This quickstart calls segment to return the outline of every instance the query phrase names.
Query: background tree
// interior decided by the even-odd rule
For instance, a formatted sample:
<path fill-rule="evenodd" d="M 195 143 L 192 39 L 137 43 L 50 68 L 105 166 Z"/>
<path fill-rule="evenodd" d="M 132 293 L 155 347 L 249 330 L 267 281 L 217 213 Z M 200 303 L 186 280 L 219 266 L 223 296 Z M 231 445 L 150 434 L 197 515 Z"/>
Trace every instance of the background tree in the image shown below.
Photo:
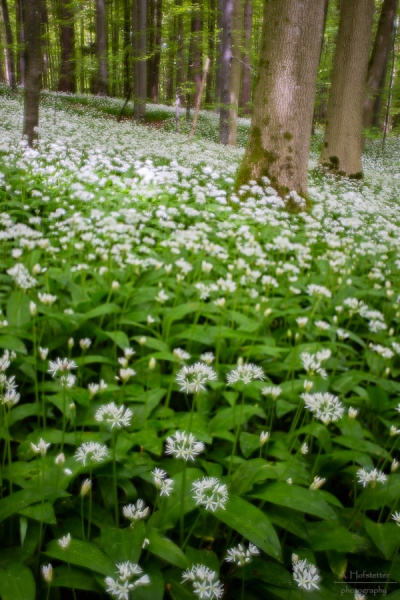
<path fill-rule="evenodd" d="M 219 73 L 220 105 L 220 124 L 219 139 L 221 144 L 228 144 L 229 140 L 229 117 L 230 95 L 230 74 L 232 51 L 232 44 L 231 37 L 234 0 L 222 0 L 220 5 L 221 15 L 221 48 Z"/>
<path fill-rule="evenodd" d="M 147 22 L 147 0 L 133 0 L 132 6 L 133 38 L 133 53 L 132 53 L 134 69 L 133 68 L 134 78 L 133 88 L 134 96 L 134 117 L 140 119 L 145 117 L 147 92 L 147 62 L 146 58 L 147 46 L 146 30 Z"/>
<path fill-rule="evenodd" d="M 231 53 L 229 79 L 229 129 L 228 144 L 235 146 L 237 142 L 238 112 L 239 105 L 242 63 L 241 64 L 242 46 L 243 10 L 243 5 L 242 0 L 234 0 L 233 5 L 231 37 Z"/>
<path fill-rule="evenodd" d="M 58 89 L 63 92 L 72 93 L 76 93 L 75 51 L 74 9 L 70 0 L 61 0 L 61 16 L 60 39 L 61 56 L 60 61 L 60 75 Z"/>
<path fill-rule="evenodd" d="M 251 59 L 252 47 L 252 31 L 253 9 L 253 4 L 252 0 L 245 0 L 243 32 L 243 45 L 242 68 L 242 82 L 240 106 L 243 110 L 244 114 L 249 115 L 251 112 L 252 72 L 251 67 L 252 63 Z"/>
<path fill-rule="evenodd" d="M 320 162 L 334 172 L 347 176 L 360 177 L 362 172 L 361 158 L 363 143 L 362 137 L 363 121 L 363 110 L 365 98 L 366 81 L 374 11 L 374 0 L 354 0 L 350 2 L 341 2 L 339 28 L 333 68 L 331 87 L 327 110 L 327 122 Z"/>
<path fill-rule="evenodd" d="M 239 170 L 236 183 L 236 189 L 252 179 L 261 180 L 263 176 L 268 177 L 274 186 L 284 196 L 288 190 L 294 190 L 303 196 L 307 191 L 307 171 L 313 114 L 313 108 L 324 19 L 324 3 L 316 3 L 312 0 L 299 1 L 287 0 L 265 0 L 264 16 L 258 77 L 254 98 L 254 109 L 249 138 L 244 158 Z"/>
<path fill-rule="evenodd" d="M 108 91 L 108 75 L 107 52 L 107 17 L 105 0 L 95 0 L 96 4 L 95 21 L 95 48 L 97 63 L 97 72 L 96 72 L 94 88 L 95 92 L 100 95 L 107 95 Z"/>
<path fill-rule="evenodd" d="M 6 48 L 5 47 L 6 68 L 7 80 L 10 87 L 14 92 L 16 87 L 15 70 L 15 62 L 13 40 L 13 35 L 10 20 L 8 8 L 7 0 L 1 0 L 1 4 L 2 14 L 5 32 Z"/>
<path fill-rule="evenodd" d="M 24 95 L 24 110 L 23 133 L 27 138 L 29 146 L 32 146 L 34 141 L 38 136 L 39 114 L 39 106 L 42 64 L 41 45 L 40 41 L 41 21 L 41 0 L 25 0 L 26 47 L 27 60 L 27 64 Z"/>

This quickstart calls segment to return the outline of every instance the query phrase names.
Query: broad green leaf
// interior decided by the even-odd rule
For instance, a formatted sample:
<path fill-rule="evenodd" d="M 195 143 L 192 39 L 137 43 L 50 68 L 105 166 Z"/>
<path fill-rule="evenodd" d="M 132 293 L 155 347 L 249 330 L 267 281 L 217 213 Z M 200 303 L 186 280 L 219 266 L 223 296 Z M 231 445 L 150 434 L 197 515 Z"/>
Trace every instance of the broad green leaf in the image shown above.
<path fill-rule="evenodd" d="M 35 416 L 42 413 L 42 407 L 40 404 L 32 403 L 27 403 L 29 404 L 24 404 L 14 407 L 10 413 L 9 418 L 9 426 L 10 426 L 17 422 L 25 419 L 31 416 Z"/>
<path fill-rule="evenodd" d="M 183 569 L 187 569 L 190 565 L 188 559 L 178 546 L 168 538 L 163 536 L 153 529 L 154 530 L 147 531 L 146 536 L 149 540 L 150 543 L 147 548 L 150 552 L 169 563 Z"/>
<path fill-rule="evenodd" d="M 84 314 L 85 321 L 86 320 L 109 314 L 117 314 L 120 312 L 120 308 L 118 305 L 111 303 L 106 303 L 98 306 L 90 310 Z"/>
<path fill-rule="evenodd" d="M 144 572 L 150 577 L 150 584 L 136 588 L 134 591 L 134 600 L 163 600 L 164 596 L 164 578 L 162 573 L 159 568 L 149 563 L 145 565 Z"/>
<path fill-rule="evenodd" d="M 382 457 L 390 459 L 389 453 L 383 448 L 377 444 L 361 439 L 353 437 L 347 436 L 337 436 L 334 441 L 338 444 L 354 451 L 364 452 L 375 456 L 380 458 Z"/>
<path fill-rule="evenodd" d="M 161 514 L 157 513 L 153 516 L 155 521 L 154 526 L 161 530 L 169 529 L 174 526 L 175 522 L 179 519 L 181 506 L 181 489 L 183 472 L 181 471 L 172 478 L 174 482 L 171 494 L 164 501 L 164 509 Z M 196 505 L 196 501 L 193 499 L 192 484 L 195 480 L 200 478 L 204 475 L 201 470 L 192 468 L 186 469 L 185 484 L 185 497 L 184 510 L 185 514 L 195 509 Z"/>
<path fill-rule="evenodd" d="M 35 504 L 42 500 L 42 496 L 45 499 L 67 498 L 69 494 L 59 489 L 55 491 L 54 487 L 50 488 L 45 488 L 44 493 L 35 486 L 34 490 L 31 488 L 18 491 L 0 500 L 0 522 L 4 520 L 8 517 L 24 509 L 32 504 Z"/>
<path fill-rule="evenodd" d="M 344 527 L 328 521 L 308 523 L 308 531 L 311 542 L 311 546 L 314 552 L 331 550 L 343 553 L 354 553 L 366 551 L 368 550 L 369 543 L 367 539 L 355 533 L 350 532 Z"/>
<path fill-rule="evenodd" d="M 53 505 L 49 502 L 42 503 L 29 506 L 19 511 L 19 515 L 20 514 L 35 520 L 50 524 L 56 524 L 57 522 L 53 507 Z"/>
<path fill-rule="evenodd" d="M 227 525 L 231 527 L 259 548 L 277 560 L 281 562 L 281 552 L 279 540 L 275 531 L 265 513 L 255 506 L 244 500 L 231 494 L 224 510 L 220 508 L 214 513 L 217 518 Z"/>
<path fill-rule="evenodd" d="M 376 546 L 387 560 L 392 559 L 395 552 L 397 553 L 400 542 L 400 528 L 394 523 L 376 523 L 365 517 L 364 522 L 365 529 L 367 533 Z"/>
<path fill-rule="evenodd" d="M 253 494 L 253 497 L 261 499 L 274 504 L 287 507 L 328 520 L 337 520 L 337 516 L 334 511 L 318 492 L 292 484 L 284 482 L 274 482 L 267 485 Z"/>
<path fill-rule="evenodd" d="M 45 554 L 49 557 L 76 565 L 105 575 L 112 575 L 115 571 L 115 564 L 95 544 L 77 539 L 72 539 L 67 549 L 62 548 L 56 540 L 51 541 L 46 548 Z"/>
<path fill-rule="evenodd" d="M 103 333 L 109 338 L 122 350 L 131 346 L 128 338 L 125 332 L 121 331 L 116 331 L 110 332 L 104 331 Z"/>
<path fill-rule="evenodd" d="M 222 409 L 217 414 L 209 423 L 209 431 L 214 432 L 222 430 L 230 430 L 236 427 L 240 424 L 242 425 L 255 415 L 264 419 L 266 418 L 264 410 L 259 407 L 250 405 L 244 405 L 241 411 L 241 406 L 237 405 L 236 407 Z"/>
<path fill-rule="evenodd" d="M 10 351 L 14 351 L 21 354 L 27 354 L 27 350 L 25 344 L 18 338 L 11 335 L 5 334 L 0 336 L 0 348 L 4 349 L 8 349 Z"/>
<path fill-rule="evenodd" d="M 66 566 L 58 566 L 53 571 L 53 579 L 51 587 L 62 587 L 71 588 L 93 592 L 100 596 L 102 592 L 101 587 L 96 582 L 92 574 L 73 567 L 69 568 Z"/>
<path fill-rule="evenodd" d="M 133 443 L 133 445 L 138 445 L 142 447 L 149 452 L 158 456 L 161 456 L 163 449 L 163 440 L 157 436 L 157 432 L 153 429 L 144 429 L 141 431 L 130 435 L 130 439 Z"/>
<path fill-rule="evenodd" d="M 189 560 L 190 565 L 197 564 L 202 564 L 219 574 L 220 568 L 220 562 L 217 555 L 213 551 L 204 549 L 198 549 L 188 546 L 186 549 L 186 554 Z"/>
<path fill-rule="evenodd" d="M 110 558 L 113 563 L 123 562 L 129 560 L 135 563 L 139 561 L 145 536 L 145 526 L 143 520 L 136 523 L 134 528 L 129 527 L 123 528 L 101 528 L 100 537 L 96 539 L 96 543 L 104 552 Z"/>
<path fill-rule="evenodd" d="M 239 443 L 241 451 L 244 457 L 247 458 L 256 451 L 260 449 L 260 437 L 261 436 L 245 432 L 241 432 L 239 439 Z"/>
<path fill-rule="evenodd" d="M 236 495 L 241 495 L 251 490 L 254 484 L 258 482 L 264 482 L 268 479 L 277 479 L 278 475 L 275 465 L 269 464 L 262 458 L 248 460 L 237 468 L 233 476 L 230 491 Z"/>
<path fill-rule="evenodd" d="M 36 588 L 34 578 L 30 569 L 22 563 L 13 563 L 5 569 L 0 569 L 0 596 L 2 600 L 35 600 L 36 594 Z"/>
<path fill-rule="evenodd" d="M 31 320 L 30 309 L 30 301 L 27 295 L 21 290 L 16 290 L 9 295 L 6 307 L 6 314 L 9 327 L 21 327 Z"/>

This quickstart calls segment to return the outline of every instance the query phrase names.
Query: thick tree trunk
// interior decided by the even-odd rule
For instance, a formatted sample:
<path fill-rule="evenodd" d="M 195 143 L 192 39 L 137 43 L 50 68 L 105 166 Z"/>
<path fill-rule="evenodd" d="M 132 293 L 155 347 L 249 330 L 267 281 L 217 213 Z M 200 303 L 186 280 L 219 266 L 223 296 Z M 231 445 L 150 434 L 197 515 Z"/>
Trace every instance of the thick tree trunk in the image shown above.
<path fill-rule="evenodd" d="M 220 110 L 220 121 L 219 140 L 221 144 L 227 145 L 229 140 L 229 116 L 230 94 L 229 84 L 232 52 L 231 43 L 231 35 L 234 0 L 223 0 L 222 11 L 223 9 L 221 20 L 222 28 L 221 47 L 222 45 L 220 68 L 220 101 L 221 105 Z"/>
<path fill-rule="evenodd" d="M 95 45 L 97 64 L 97 72 L 95 84 L 95 92 L 99 95 L 107 95 L 108 91 L 108 76 L 107 53 L 107 30 L 106 7 L 105 0 L 96 0 L 95 29 L 96 34 Z"/>
<path fill-rule="evenodd" d="M 153 102 L 157 102 L 159 94 L 159 77 L 160 69 L 161 47 L 162 10 L 162 0 L 150 0 L 149 5 L 149 25 L 147 29 L 149 40 L 149 54 L 150 56 L 148 60 L 148 84 L 147 95 Z"/>
<path fill-rule="evenodd" d="M 373 125 L 374 108 L 381 82 L 387 68 L 392 39 L 394 22 L 396 18 L 398 6 L 398 0 L 384 0 L 379 21 L 371 57 L 368 65 L 367 86 L 367 93 L 364 105 L 364 127 L 369 128 Z"/>
<path fill-rule="evenodd" d="M 73 6 L 69 0 L 62 0 L 61 5 L 61 25 L 60 38 L 61 52 L 60 77 L 58 87 L 59 91 L 69 93 L 76 93 L 75 53 L 74 13 Z"/>
<path fill-rule="evenodd" d="M 229 128 L 228 145 L 236 146 L 237 140 L 238 112 L 240 92 L 241 74 L 242 35 L 243 21 L 243 13 L 242 0 L 234 0 L 232 20 L 231 45 L 231 61 L 229 79 L 229 96 L 230 100 L 229 115 Z"/>
<path fill-rule="evenodd" d="M 27 138 L 29 146 L 32 146 L 34 141 L 38 136 L 39 111 L 40 88 L 42 63 L 40 38 L 41 24 L 41 0 L 25 0 L 26 49 L 27 57 L 27 64 L 24 97 L 24 112 L 23 133 Z"/>
<path fill-rule="evenodd" d="M 327 111 L 327 122 L 320 162 L 334 173 L 352 177 L 362 177 L 361 157 L 363 144 L 362 136 L 363 122 L 363 109 L 364 105 L 369 52 L 372 30 L 374 7 L 374 0 L 352 0 L 352 2 L 341 1 L 339 29 L 333 67 L 332 79 Z"/>
<path fill-rule="evenodd" d="M 193 41 L 192 50 L 192 66 L 193 80 L 195 88 L 194 100 L 193 102 L 196 106 L 200 90 L 202 79 L 202 23 L 201 4 L 199 0 L 192 0 L 192 43 Z"/>
<path fill-rule="evenodd" d="M 124 46 L 124 96 L 127 97 L 131 88 L 131 41 L 130 37 L 131 33 L 131 17 L 130 4 L 129 0 L 123 0 L 124 20 L 123 40 Z"/>
<path fill-rule="evenodd" d="M 133 5 L 133 21 L 134 36 L 133 37 L 133 51 L 134 73 L 134 118 L 141 119 L 145 118 L 147 93 L 147 66 L 146 57 L 147 43 L 146 38 L 147 16 L 147 0 L 134 0 Z"/>
<path fill-rule="evenodd" d="M 247 148 L 236 181 L 236 189 L 252 180 L 262 181 L 264 176 L 269 178 L 272 184 L 283 197 L 292 189 L 302 195 L 306 195 L 309 152 L 315 92 L 324 16 L 324 2 L 317 3 L 313 0 L 265 0 L 259 69 L 259 74 L 255 91 L 253 116 Z M 294 199 L 288 199 L 288 207 L 293 202 L 295 207 L 299 208 Z"/>
<path fill-rule="evenodd" d="M 15 67 L 15 63 L 13 41 L 13 37 L 12 30 L 10 22 L 7 0 L 1 0 L 1 4 L 3 20 L 5 30 L 6 42 L 6 64 L 7 80 L 10 87 L 14 91 L 16 88 Z"/>
<path fill-rule="evenodd" d="M 252 28 L 253 6 L 252 0 L 245 0 L 244 17 L 244 25 L 243 29 L 244 33 L 243 50 L 242 89 L 241 100 L 240 105 L 243 110 L 244 114 L 249 115 L 251 114 L 251 80 L 252 82 L 251 73 L 251 48 Z"/>

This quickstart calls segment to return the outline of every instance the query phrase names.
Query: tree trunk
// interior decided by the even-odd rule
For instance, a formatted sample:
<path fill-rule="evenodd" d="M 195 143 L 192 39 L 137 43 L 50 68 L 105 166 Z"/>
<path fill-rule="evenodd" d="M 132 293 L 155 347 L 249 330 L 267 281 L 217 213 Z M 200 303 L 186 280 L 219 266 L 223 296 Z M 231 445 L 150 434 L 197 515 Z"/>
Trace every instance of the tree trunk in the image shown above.
<path fill-rule="evenodd" d="M 96 0 L 95 29 L 96 34 L 95 41 L 95 47 L 97 63 L 97 72 L 95 84 L 95 93 L 106 96 L 108 92 L 107 43 L 107 30 L 106 9 L 105 0 Z"/>
<path fill-rule="evenodd" d="M 130 5 L 129 0 L 123 0 L 124 20 L 123 42 L 124 44 L 124 96 L 127 97 L 131 88 L 131 41 L 130 37 L 131 31 L 131 16 Z"/>
<path fill-rule="evenodd" d="M 134 0 L 133 5 L 133 28 L 134 32 L 133 41 L 134 80 L 134 118 L 141 119 L 145 118 L 147 93 L 147 71 L 146 52 L 147 46 L 146 37 L 147 15 L 147 0 Z"/>
<path fill-rule="evenodd" d="M 69 0 L 62 0 L 61 5 L 61 27 L 60 38 L 61 52 L 60 77 L 58 87 L 59 91 L 69 93 L 76 93 L 75 55 L 74 11 L 73 6 Z"/>
<path fill-rule="evenodd" d="M 230 99 L 229 80 L 232 54 L 231 47 L 231 34 L 234 0 L 224 0 L 222 8 L 223 10 L 221 19 L 222 27 L 222 36 L 221 43 L 222 49 L 220 67 L 220 91 L 221 95 L 220 100 L 221 105 L 220 112 L 220 121 L 219 140 L 221 144 L 227 145 L 229 138 L 229 111 Z"/>
<path fill-rule="evenodd" d="M 18 44 L 18 80 L 21 86 L 25 86 L 26 64 L 26 57 L 25 34 L 25 15 L 24 0 L 16 0 L 16 13 Z"/>
<path fill-rule="evenodd" d="M 200 90 L 202 79 L 202 25 L 201 4 L 199 0 L 192 0 L 192 45 L 192 69 L 194 86 L 195 86 L 194 104 L 196 106 Z"/>
<path fill-rule="evenodd" d="M 215 75 L 215 94 L 216 104 L 215 111 L 218 115 L 220 112 L 221 90 L 221 65 L 223 53 L 222 51 L 223 23 L 224 0 L 218 0 L 217 7 L 217 31 L 218 29 L 216 46 L 217 48 L 216 56 Z"/>
<path fill-rule="evenodd" d="M 254 109 L 248 144 L 236 181 L 236 189 L 252 180 L 263 181 L 263 177 L 267 177 L 280 194 L 284 197 L 290 189 L 304 196 L 307 192 L 308 161 L 321 39 L 323 33 L 324 3 L 317 3 L 313 0 L 265 0 L 259 69 L 259 73 L 254 98 Z M 301 207 L 294 198 L 288 198 L 287 203 L 297 209 Z"/>
<path fill-rule="evenodd" d="M 13 92 L 16 88 L 15 69 L 15 63 L 13 41 L 13 36 L 9 16 L 7 0 L 1 0 L 1 4 L 3 20 L 4 24 L 6 41 L 6 71 L 8 76 L 7 80 L 10 87 Z"/>
<path fill-rule="evenodd" d="M 205 104 L 209 106 L 213 104 L 213 75 L 215 59 L 215 32 L 216 10 L 216 5 L 215 0 L 210 0 L 208 8 L 208 49 L 209 47 L 208 55 L 210 58 L 210 69 L 207 76 Z"/>
<path fill-rule="evenodd" d="M 243 18 L 242 20 L 243 13 L 242 0 L 234 0 L 232 20 L 231 45 L 231 61 L 229 79 L 229 96 L 230 100 L 229 115 L 229 129 L 228 144 L 236 147 L 237 139 L 238 113 L 240 90 L 241 74 L 242 34 Z"/>
<path fill-rule="evenodd" d="M 162 10 L 162 0 L 150 0 L 149 5 L 149 25 L 147 29 L 148 33 L 149 41 L 148 78 L 148 84 L 147 95 L 153 102 L 157 102 L 159 94 L 159 75 L 160 69 L 161 47 Z"/>
<path fill-rule="evenodd" d="M 40 38 L 41 24 L 41 0 L 25 0 L 26 49 L 27 57 L 27 64 L 24 97 L 24 112 L 23 133 L 27 138 L 29 146 L 32 146 L 34 141 L 38 138 L 39 110 L 40 88 L 42 63 Z"/>
<path fill-rule="evenodd" d="M 252 0 L 245 0 L 244 17 L 244 41 L 243 46 L 244 50 L 243 55 L 242 83 L 241 106 L 245 115 L 251 115 L 251 51 L 252 26 L 253 6 Z"/>
<path fill-rule="evenodd" d="M 183 106 L 185 103 L 184 85 L 185 83 L 185 70 L 184 51 L 183 28 L 183 17 L 181 9 L 178 14 L 177 21 L 177 63 L 176 84 L 177 94 L 179 94 L 180 105 Z M 182 0 L 175 0 L 175 4 L 178 8 L 182 6 Z"/>
<path fill-rule="evenodd" d="M 387 68 L 390 53 L 393 31 L 394 22 L 397 14 L 398 4 L 398 0 L 384 0 L 379 21 L 371 57 L 368 65 L 367 86 L 367 93 L 364 105 L 364 127 L 371 128 L 373 120 L 374 108 L 381 82 Z"/>
<path fill-rule="evenodd" d="M 369 51 L 371 38 L 374 8 L 374 0 L 352 0 L 352 2 L 341 1 L 339 28 L 332 73 L 332 79 L 327 111 L 327 122 L 320 162 L 334 173 L 352 177 L 362 177 L 361 157 L 363 144 L 362 134 L 363 124 L 363 108 L 364 104 Z"/>

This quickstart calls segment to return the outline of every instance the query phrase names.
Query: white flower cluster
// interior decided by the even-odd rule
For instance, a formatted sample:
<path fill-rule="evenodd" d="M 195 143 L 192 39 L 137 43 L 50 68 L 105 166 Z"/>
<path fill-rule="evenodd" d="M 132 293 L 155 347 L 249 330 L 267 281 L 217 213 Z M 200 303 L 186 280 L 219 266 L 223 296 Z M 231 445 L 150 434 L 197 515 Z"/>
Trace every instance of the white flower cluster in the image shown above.
<path fill-rule="evenodd" d="M 242 566 L 251 562 L 253 556 L 259 555 L 260 553 L 259 549 L 250 542 L 247 550 L 242 544 L 238 544 L 237 546 L 232 548 L 227 551 L 227 556 L 225 560 L 228 562 L 232 562 L 237 564 L 238 566 Z"/>
<path fill-rule="evenodd" d="M 245 363 L 243 364 L 239 364 L 236 369 L 232 370 L 227 376 L 227 385 L 232 385 L 238 382 L 242 382 L 246 385 L 251 383 L 254 380 L 264 380 L 264 373 L 262 368 L 252 363 Z"/>
<path fill-rule="evenodd" d="M 217 574 L 216 572 L 201 564 L 191 566 L 193 567 L 184 571 L 182 575 L 182 583 L 188 581 L 192 582 L 193 588 L 193 592 L 201 599 L 208 599 L 210 600 L 222 598 L 223 594 L 223 586 L 217 578 Z"/>
<path fill-rule="evenodd" d="M 90 441 L 92 442 L 84 442 L 77 450 L 74 456 L 77 461 L 81 461 L 85 467 L 86 465 L 86 461 L 100 462 L 108 456 L 108 450 L 106 446 L 96 442 Z"/>
<path fill-rule="evenodd" d="M 318 584 L 321 578 L 318 573 L 317 567 L 311 563 L 309 563 L 306 559 L 300 560 L 297 555 L 293 554 L 292 556 L 292 560 L 293 578 L 299 587 L 305 590 L 311 590 L 312 588 L 319 589 Z"/>
<path fill-rule="evenodd" d="M 122 427 L 129 427 L 133 413 L 128 407 L 126 410 L 124 406 L 119 407 L 113 402 L 106 405 L 102 405 L 97 411 L 95 415 L 96 421 L 102 422 L 106 422 L 112 430 L 115 427 L 121 428 Z"/>
<path fill-rule="evenodd" d="M 383 483 L 387 480 L 387 476 L 381 471 L 375 468 L 368 472 L 365 468 L 360 468 L 356 474 L 358 481 L 361 484 L 366 488 L 369 483 L 372 487 L 376 487 L 376 483 Z"/>
<path fill-rule="evenodd" d="M 301 361 L 304 369 L 308 375 L 312 376 L 318 374 L 325 379 L 327 376 L 326 370 L 321 367 L 321 363 L 331 357 L 331 350 L 327 349 L 316 353 L 317 354 L 311 354 L 304 352 L 300 354 Z"/>
<path fill-rule="evenodd" d="M 58 358 L 54 361 L 49 361 L 49 367 L 48 372 L 51 373 L 53 377 L 59 373 L 66 373 L 72 369 L 77 369 L 77 366 L 75 362 L 66 358 L 60 359 L 62 358 Z"/>
<path fill-rule="evenodd" d="M 183 366 L 178 372 L 175 379 L 180 386 L 180 391 L 184 391 L 186 393 L 193 393 L 198 394 L 202 389 L 203 391 L 207 388 L 205 386 L 207 382 L 217 380 L 217 375 L 212 367 L 201 362 L 198 362 L 190 366 Z"/>
<path fill-rule="evenodd" d="M 210 510 L 214 512 L 218 509 L 225 509 L 226 502 L 228 501 L 228 493 L 226 484 L 221 484 L 217 478 L 213 477 L 204 477 L 193 482 L 192 486 L 192 490 L 194 493 L 193 499 L 196 499 L 196 505 L 200 505 L 204 506 L 206 510 Z"/>
<path fill-rule="evenodd" d="M 190 460 L 194 461 L 199 454 L 204 451 L 204 444 L 196 440 L 194 436 L 185 432 L 176 431 L 174 435 L 167 438 L 166 443 L 167 441 L 165 453 L 173 455 L 176 458 L 180 458 L 186 461 Z"/>
<path fill-rule="evenodd" d="M 318 392 L 316 393 L 303 393 L 301 396 L 305 403 L 305 407 L 313 413 L 317 419 L 319 419 L 326 425 L 332 422 L 335 422 L 342 418 L 345 409 L 339 398 L 327 392 L 325 393 Z"/>
<path fill-rule="evenodd" d="M 111 596 L 115 596 L 118 600 L 129 600 L 131 597 L 131 590 L 150 584 L 150 578 L 146 574 L 141 576 L 139 579 L 133 580 L 136 576 L 137 577 L 143 573 L 142 568 L 137 564 L 128 561 L 120 564 L 116 564 L 118 577 L 117 579 L 110 577 L 105 577 L 105 583 L 107 586 L 107 591 Z"/>
<path fill-rule="evenodd" d="M 132 527 L 136 521 L 144 519 L 148 516 L 150 512 L 150 508 L 146 506 L 144 500 L 138 498 L 136 504 L 130 504 L 123 507 L 123 512 L 124 516 L 132 522 L 131 525 Z"/>
<path fill-rule="evenodd" d="M 160 496 L 164 495 L 169 496 L 172 490 L 173 484 L 173 480 L 167 477 L 167 473 L 163 470 L 156 467 L 152 472 L 154 484 L 160 491 Z"/>

